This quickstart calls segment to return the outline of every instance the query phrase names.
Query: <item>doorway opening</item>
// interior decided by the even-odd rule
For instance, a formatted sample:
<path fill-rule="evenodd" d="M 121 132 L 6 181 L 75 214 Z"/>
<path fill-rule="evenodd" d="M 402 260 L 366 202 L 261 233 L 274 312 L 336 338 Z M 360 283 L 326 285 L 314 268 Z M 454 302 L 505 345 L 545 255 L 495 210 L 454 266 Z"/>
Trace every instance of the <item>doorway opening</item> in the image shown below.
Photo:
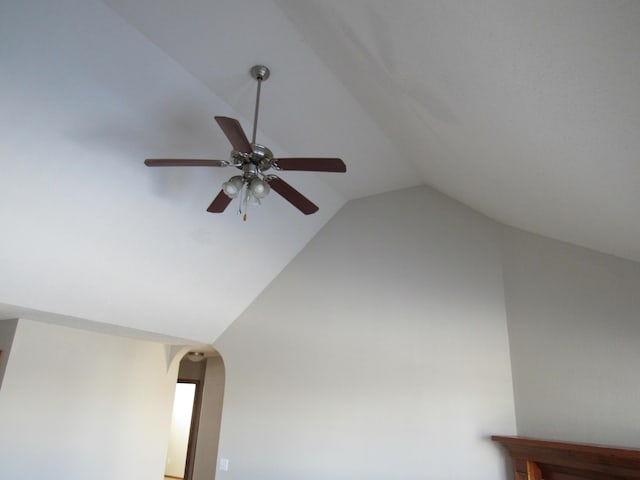
<path fill-rule="evenodd" d="M 223 361 L 218 352 L 211 350 L 204 352 L 189 352 L 181 360 L 176 385 L 170 435 L 165 468 L 165 479 L 192 480 L 203 478 L 211 478 L 211 472 L 216 472 L 217 454 L 220 431 L 225 374 Z"/>
<path fill-rule="evenodd" d="M 192 443 L 191 434 L 195 429 L 193 427 L 193 422 L 197 415 L 195 412 L 197 404 L 196 399 L 200 390 L 199 382 L 179 380 L 176 386 L 172 416 L 170 435 L 165 472 L 165 478 L 172 479 L 183 479 L 188 477 L 186 469 L 188 464 L 189 455 L 193 449 L 189 444 Z"/>

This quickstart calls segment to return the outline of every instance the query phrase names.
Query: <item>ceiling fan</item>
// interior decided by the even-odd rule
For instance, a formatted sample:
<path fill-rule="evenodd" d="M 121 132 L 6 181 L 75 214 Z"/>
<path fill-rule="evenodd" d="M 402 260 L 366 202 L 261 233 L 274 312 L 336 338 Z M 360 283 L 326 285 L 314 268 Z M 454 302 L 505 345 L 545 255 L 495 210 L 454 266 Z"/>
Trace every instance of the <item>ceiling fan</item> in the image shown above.
<path fill-rule="evenodd" d="M 240 206 L 238 211 L 246 221 L 246 210 L 249 203 L 259 203 L 273 189 L 307 216 L 319 210 L 317 206 L 293 187 L 276 175 L 264 172 L 271 169 L 285 171 L 346 172 L 346 166 L 340 158 L 275 158 L 272 153 L 266 146 L 256 143 L 256 137 L 260 97 L 261 83 L 269 78 L 271 72 L 266 66 L 256 65 L 250 69 L 251 76 L 258 81 L 252 136 L 250 143 L 238 120 L 229 117 L 215 116 L 216 121 L 233 147 L 229 160 L 189 159 L 146 159 L 144 164 L 151 167 L 164 166 L 235 167 L 243 172 L 223 183 L 222 188 L 207 210 L 213 213 L 223 213 L 233 198 L 240 197 Z"/>

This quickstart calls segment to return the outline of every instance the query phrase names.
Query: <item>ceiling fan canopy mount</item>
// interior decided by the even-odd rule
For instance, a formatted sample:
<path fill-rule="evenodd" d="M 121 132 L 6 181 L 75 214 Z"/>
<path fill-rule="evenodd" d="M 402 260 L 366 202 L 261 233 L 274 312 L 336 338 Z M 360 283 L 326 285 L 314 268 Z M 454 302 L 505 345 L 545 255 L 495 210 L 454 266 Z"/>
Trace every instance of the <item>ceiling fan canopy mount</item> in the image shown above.
<path fill-rule="evenodd" d="M 264 81 L 268 79 L 270 75 L 270 71 L 269 68 L 263 65 L 255 65 L 250 69 L 250 73 L 253 78 L 260 81 Z"/>

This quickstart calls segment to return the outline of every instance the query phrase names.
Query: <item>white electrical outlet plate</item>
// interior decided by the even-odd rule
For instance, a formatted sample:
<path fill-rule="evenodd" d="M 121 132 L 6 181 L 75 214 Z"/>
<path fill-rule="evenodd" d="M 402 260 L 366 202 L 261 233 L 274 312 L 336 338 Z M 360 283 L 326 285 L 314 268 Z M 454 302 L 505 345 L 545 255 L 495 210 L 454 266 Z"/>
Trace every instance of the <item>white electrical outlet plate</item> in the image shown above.
<path fill-rule="evenodd" d="M 229 467 L 229 459 L 225 458 L 220 458 L 219 467 L 220 471 L 228 471 Z"/>

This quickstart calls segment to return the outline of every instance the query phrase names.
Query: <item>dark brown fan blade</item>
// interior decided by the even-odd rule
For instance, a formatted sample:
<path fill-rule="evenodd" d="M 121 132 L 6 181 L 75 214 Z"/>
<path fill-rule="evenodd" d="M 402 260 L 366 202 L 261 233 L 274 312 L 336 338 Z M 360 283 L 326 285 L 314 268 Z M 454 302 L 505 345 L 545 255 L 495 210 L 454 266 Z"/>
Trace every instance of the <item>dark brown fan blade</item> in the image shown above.
<path fill-rule="evenodd" d="M 147 159 L 143 162 L 148 166 L 153 167 L 159 166 L 163 167 L 172 166 L 186 166 L 221 167 L 228 166 L 229 162 L 221 160 L 193 159 Z"/>
<path fill-rule="evenodd" d="M 312 171 L 325 172 L 346 172 L 346 166 L 340 158 L 276 158 L 274 164 L 275 168 L 282 170 Z"/>
<path fill-rule="evenodd" d="M 275 191 L 306 215 L 308 215 L 316 212 L 319 208 L 297 190 L 280 178 L 272 175 L 266 178 L 271 187 Z"/>
<path fill-rule="evenodd" d="M 235 150 L 239 152 L 251 154 L 253 150 L 238 120 L 229 117 L 217 116 L 214 118 L 221 128 Z"/>
<path fill-rule="evenodd" d="M 207 209 L 208 212 L 215 213 L 222 213 L 227 207 L 230 203 L 232 199 L 225 194 L 222 189 Z"/>

